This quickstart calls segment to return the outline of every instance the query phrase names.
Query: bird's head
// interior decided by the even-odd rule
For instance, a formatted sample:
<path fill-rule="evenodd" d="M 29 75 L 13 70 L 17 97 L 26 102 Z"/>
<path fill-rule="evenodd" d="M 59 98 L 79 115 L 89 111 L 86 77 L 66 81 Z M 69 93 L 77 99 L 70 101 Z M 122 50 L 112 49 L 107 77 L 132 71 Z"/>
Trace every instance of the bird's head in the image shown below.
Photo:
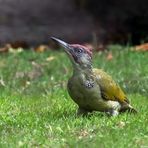
<path fill-rule="evenodd" d="M 60 46 L 64 47 L 65 52 L 67 53 L 72 62 L 74 66 L 74 67 L 81 68 L 91 68 L 92 58 L 92 49 L 86 47 L 78 44 L 69 44 L 61 40 L 54 37 L 51 37 L 51 39 L 58 43 Z"/>

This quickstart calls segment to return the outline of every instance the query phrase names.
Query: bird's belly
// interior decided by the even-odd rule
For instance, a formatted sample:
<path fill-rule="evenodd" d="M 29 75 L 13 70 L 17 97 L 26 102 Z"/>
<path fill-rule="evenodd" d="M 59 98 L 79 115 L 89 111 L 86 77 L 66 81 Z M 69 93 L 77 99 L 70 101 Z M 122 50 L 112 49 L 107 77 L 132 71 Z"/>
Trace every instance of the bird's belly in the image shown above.
<path fill-rule="evenodd" d="M 71 83 L 73 84 L 68 84 L 68 90 L 69 94 L 75 103 L 77 103 L 79 107 L 80 107 L 90 110 L 94 110 L 103 111 L 108 109 L 108 105 L 106 100 L 105 102 L 104 98 L 103 100 L 101 96 L 100 87 L 98 85 L 94 84 L 95 85 L 91 88 L 88 88 L 83 85 L 81 85 L 77 83 L 76 84 L 78 85 L 75 85 L 75 83 Z"/>

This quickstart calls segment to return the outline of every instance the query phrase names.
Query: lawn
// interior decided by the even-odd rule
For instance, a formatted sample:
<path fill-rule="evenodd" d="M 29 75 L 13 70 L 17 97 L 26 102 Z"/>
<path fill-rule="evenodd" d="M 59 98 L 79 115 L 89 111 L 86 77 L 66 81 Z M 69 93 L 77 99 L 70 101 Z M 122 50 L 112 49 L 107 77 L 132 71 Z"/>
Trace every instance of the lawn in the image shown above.
<path fill-rule="evenodd" d="M 66 85 L 68 79 L 72 73 L 72 66 L 66 55 L 62 50 L 58 51 L 48 51 L 41 53 L 30 51 L 24 51 L 20 53 L 5 53 L 0 55 L 0 147 L 7 147 L 11 148 L 20 147 L 80 147 L 109 148 L 148 148 L 148 65 L 148 52 L 140 52 L 130 51 L 129 47 L 114 46 L 110 46 L 109 49 L 112 53 L 113 57 L 111 60 L 107 59 L 108 52 L 99 53 L 94 53 L 94 58 L 93 63 L 94 67 L 102 68 L 111 75 L 120 85 L 125 91 L 133 106 L 140 112 L 136 115 L 126 113 L 122 114 L 117 117 L 107 117 L 106 115 L 97 112 L 90 116 L 86 117 L 77 117 L 76 114 L 77 105 L 71 100 L 67 92 Z"/>

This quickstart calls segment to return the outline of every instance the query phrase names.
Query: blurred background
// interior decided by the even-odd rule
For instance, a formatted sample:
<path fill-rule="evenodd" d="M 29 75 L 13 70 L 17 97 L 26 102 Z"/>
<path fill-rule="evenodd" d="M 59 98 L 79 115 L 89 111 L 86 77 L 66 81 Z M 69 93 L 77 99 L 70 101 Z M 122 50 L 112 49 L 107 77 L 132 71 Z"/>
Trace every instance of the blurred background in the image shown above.
<path fill-rule="evenodd" d="M 39 44 L 48 43 L 50 36 L 54 36 L 62 39 L 68 42 L 75 43 L 97 42 L 101 44 L 105 44 L 116 43 L 125 44 L 130 43 L 134 45 L 138 44 L 142 42 L 148 42 L 148 0 L 83 0 L 32 0 L 28 1 L 20 0 L 0 0 L 0 44 L 2 44 L 19 41 L 25 42 L 30 45 L 34 45 Z"/>

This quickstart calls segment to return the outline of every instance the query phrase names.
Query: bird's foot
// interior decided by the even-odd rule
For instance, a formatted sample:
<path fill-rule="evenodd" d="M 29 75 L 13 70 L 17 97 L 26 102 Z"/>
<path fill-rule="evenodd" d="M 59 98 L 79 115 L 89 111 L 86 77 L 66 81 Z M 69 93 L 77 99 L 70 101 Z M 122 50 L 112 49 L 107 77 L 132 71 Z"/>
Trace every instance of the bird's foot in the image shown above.
<path fill-rule="evenodd" d="M 119 111 L 117 110 L 111 110 L 107 112 L 107 114 L 113 117 L 118 116 L 119 115 Z"/>

